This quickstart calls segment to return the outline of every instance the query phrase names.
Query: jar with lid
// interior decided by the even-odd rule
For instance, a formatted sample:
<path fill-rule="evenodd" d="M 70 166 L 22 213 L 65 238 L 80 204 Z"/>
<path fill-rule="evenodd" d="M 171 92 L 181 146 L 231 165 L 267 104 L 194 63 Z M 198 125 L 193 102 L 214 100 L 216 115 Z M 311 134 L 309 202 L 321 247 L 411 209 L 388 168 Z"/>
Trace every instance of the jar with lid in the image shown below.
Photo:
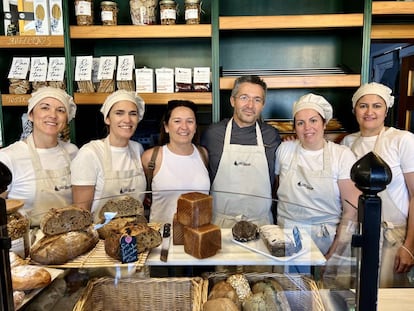
<path fill-rule="evenodd" d="M 134 25 L 151 25 L 156 24 L 157 14 L 158 0 L 130 0 L 130 11 L 132 23 Z"/>
<path fill-rule="evenodd" d="M 200 22 L 200 16 L 202 11 L 201 7 L 201 3 L 200 0 L 185 0 L 185 18 L 186 24 L 199 24 Z"/>
<path fill-rule="evenodd" d="M 92 25 L 93 25 L 94 19 L 93 0 L 75 0 L 75 13 L 77 21 L 77 25 L 83 26 Z"/>
<path fill-rule="evenodd" d="M 160 3 L 160 16 L 161 24 L 164 25 L 169 25 L 174 24 L 176 23 L 177 13 L 177 5 L 174 0 L 161 0 Z"/>
<path fill-rule="evenodd" d="M 102 1 L 101 4 L 101 17 L 102 25 L 117 25 L 117 18 L 118 10 L 117 3 L 112 1 Z"/>
<path fill-rule="evenodd" d="M 6 202 L 7 224 L 7 228 L 8 234 L 11 240 L 11 250 L 18 255 L 23 258 L 29 257 L 30 249 L 30 239 L 29 235 L 30 229 L 30 223 L 28 218 L 23 211 L 19 211 L 24 204 L 24 201 L 15 199 L 7 199 Z"/>

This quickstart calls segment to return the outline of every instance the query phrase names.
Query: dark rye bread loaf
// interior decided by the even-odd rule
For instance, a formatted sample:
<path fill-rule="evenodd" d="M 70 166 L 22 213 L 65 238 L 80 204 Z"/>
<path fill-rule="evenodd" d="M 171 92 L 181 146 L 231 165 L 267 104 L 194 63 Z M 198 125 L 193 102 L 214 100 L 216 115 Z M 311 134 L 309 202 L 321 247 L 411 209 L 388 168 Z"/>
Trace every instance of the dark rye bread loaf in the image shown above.
<path fill-rule="evenodd" d="M 245 242 L 253 240 L 255 240 L 259 237 L 258 228 L 254 223 L 247 221 L 241 220 L 243 221 L 238 221 L 232 228 L 232 233 L 233 237 L 236 241 Z"/>
<path fill-rule="evenodd" d="M 83 230 L 89 227 L 92 223 L 92 217 L 89 211 L 79 207 L 72 205 L 58 209 L 54 208 L 50 209 L 42 218 L 40 224 L 40 228 L 45 235 L 54 235 L 68 232 L 70 231 Z"/>
<path fill-rule="evenodd" d="M 107 255 L 117 260 L 121 260 L 120 247 L 120 241 L 121 237 L 128 234 L 129 236 L 136 237 L 137 244 L 137 248 L 138 254 L 154 248 L 160 245 L 162 241 L 162 237 L 160 232 L 150 227 L 146 224 L 142 224 L 137 224 L 129 225 L 125 227 L 118 231 L 112 231 L 112 234 L 106 237 L 105 242 L 104 240 L 105 251 Z"/>
<path fill-rule="evenodd" d="M 294 242 L 290 237 L 285 234 L 284 230 L 277 225 L 265 225 L 260 227 L 259 232 L 260 236 L 262 240 L 266 246 L 269 252 L 272 256 L 279 257 L 291 256 L 296 252 L 296 248 Z"/>
<path fill-rule="evenodd" d="M 116 218 L 129 216 L 144 215 L 144 208 L 141 201 L 138 200 L 129 196 L 123 196 L 123 197 L 111 199 L 104 204 L 99 212 L 99 219 L 104 222 L 105 218 L 104 212 L 115 212 L 118 214 L 114 217 Z"/>
<path fill-rule="evenodd" d="M 87 229 L 83 230 L 72 231 L 55 235 L 44 236 L 33 245 L 30 252 L 31 259 L 38 263 L 46 265 L 62 264 L 85 253 L 94 247 L 98 243 L 99 239 L 97 231 L 96 231 L 91 224 Z"/>

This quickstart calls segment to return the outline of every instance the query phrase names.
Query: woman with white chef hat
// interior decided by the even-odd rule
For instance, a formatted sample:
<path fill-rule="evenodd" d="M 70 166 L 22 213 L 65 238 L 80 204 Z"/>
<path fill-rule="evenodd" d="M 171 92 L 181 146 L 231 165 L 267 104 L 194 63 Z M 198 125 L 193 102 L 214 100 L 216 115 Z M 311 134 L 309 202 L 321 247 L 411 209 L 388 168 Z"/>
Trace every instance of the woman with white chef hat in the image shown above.
<path fill-rule="evenodd" d="M 94 140 L 81 147 L 71 166 L 73 191 L 73 203 L 91 211 L 95 222 L 100 222 L 99 212 L 104 204 L 110 199 L 120 199 L 128 196 L 142 202 L 144 198 L 146 186 L 146 181 L 140 157 L 144 150 L 141 144 L 131 139 L 144 114 L 144 102 L 142 98 L 133 92 L 118 90 L 107 97 L 100 110 L 103 115 L 105 123 L 109 129 L 109 133 L 104 139 Z M 140 203 L 139 213 L 143 214 L 143 207 Z"/>
<path fill-rule="evenodd" d="M 278 202 L 277 211 L 277 224 L 286 228 L 297 226 L 308 231 L 314 241 L 328 260 L 336 252 L 343 252 L 336 249 L 350 245 L 350 238 L 353 232 L 352 227 L 356 220 L 356 210 L 353 206 L 357 205 L 358 197 L 360 193 L 350 178 L 350 170 L 355 161 L 355 157 L 350 149 L 326 140 L 324 136 L 324 131 L 333 113 L 332 107 L 324 97 L 310 93 L 301 97 L 293 106 L 294 127 L 298 140 L 282 142 L 276 152 L 276 159 L 275 172 L 278 184 L 277 191 Z"/>
<path fill-rule="evenodd" d="M 24 200 L 24 207 L 28 214 L 32 226 L 38 226 L 43 215 L 52 207 L 57 208 L 65 206 L 72 203 L 70 163 L 78 151 L 77 145 L 60 140 L 59 136 L 62 131 L 75 116 L 76 106 L 71 96 L 67 94 L 64 90 L 52 87 L 42 87 L 32 94 L 28 102 L 27 118 L 31 122 L 32 132 L 26 138 L 0 150 L 0 159 L 10 170 L 13 177 L 5 195 L 10 199 L 19 199 Z"/>
<path fill-rule="evenodd" d="M 374 82 L 361 85 L 352 98 L 353 111 L 361 131 L 346 136 L 341 143 L 350 147 L 356 156 L 360 158 L 369 152 L 373 151 L 381 157 L 389 166 L 392 172 L 392 180 L 385 190 L 379 193 L 382 201 L 382 225 L 380 271 L 380 287 L 400 287 L 409 285 L 407 274 L 414 265 L 414 135 L 407 131 L 385 126 L 385 119 L 389 110 L 393 107 L 394 99 L 391 88 L 379 83 Z"/>

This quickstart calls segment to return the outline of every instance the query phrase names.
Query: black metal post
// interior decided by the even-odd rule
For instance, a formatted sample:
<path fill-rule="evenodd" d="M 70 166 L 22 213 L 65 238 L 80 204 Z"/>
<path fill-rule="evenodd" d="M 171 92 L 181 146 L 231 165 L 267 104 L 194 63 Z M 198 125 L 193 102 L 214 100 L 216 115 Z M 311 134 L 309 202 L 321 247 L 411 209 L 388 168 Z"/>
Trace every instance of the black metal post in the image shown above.
<path fill-rule="evenodd" d="M 368 310 L 377 310 L 379 263 L 380 254 L 379 250 L 380 246 L 381 220 L 381 200 L 377 193 L 385 189 L 387 184 L 391 181 L 392 175 L 390 168 L 379 156 L 372 152 L 370 152 L 354 164 L 351 170 L 351 178 L 363 193 L 359 198 L 358 207 L 358 219 L 361 225 L 361 229 L 360 234 L 354 235 L 352 241 L 352 246 L 361 248 L 360 268 L 359 281 L 357 291 L 357 310 L 363 311 Z"/>

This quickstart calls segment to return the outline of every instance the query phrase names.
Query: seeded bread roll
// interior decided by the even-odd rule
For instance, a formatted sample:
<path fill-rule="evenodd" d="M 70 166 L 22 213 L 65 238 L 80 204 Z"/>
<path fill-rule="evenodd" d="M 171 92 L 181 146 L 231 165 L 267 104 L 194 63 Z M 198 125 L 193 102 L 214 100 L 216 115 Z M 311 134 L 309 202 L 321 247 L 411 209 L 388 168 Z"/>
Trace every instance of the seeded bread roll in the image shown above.
<path fill-rule="evenodd" d="M 106 202 L 99 212 L 99 218 L 101 221 L 105 221 L 104 212 L 115 212 L 118 214 L 114 217 L 116 218 L 129 216 L 144 215 L 144 208 L 141 201 L 138 200 L 129 196 L 124 196 L 120 198 L 111 199 Z"/>
<path fill-rule="evenodd" d="M 253 296 L 247 299 L 246 300 L 243 306 L 245 310 L 257 310 L 257 305 L 262 306 L 264 303 L 265 309 L 262 310 L 275 310 L 275 311 L 279 310 L 290 311 L 291 309 L 283 289 L 281 285 L 274 279 L 270 278 L 267 278 L 263 280 L 256 282 L 252 287 Z"/>
<path fill-rule="evenodd" d="M 54 235 L 64 233 L 71 231 L 80 230 L 84 230 L 92 224 L 92 217 L 89 211 L 79 207 L 72 205 L 57 209 L 53 208 L 47 212 L 41 220 L 40 225 L 42 232 L 46 235 Z"/>
<path fill-rule="evenodd" d="M 31 290 L 44 287 L 51 283 L 51 276 L 49 272 L 45 268 L 37 266 L 27 265 L 21 265 L 15 267 L 11 269 L 11 274 L 12 284 L 13 290 L 20 291 L 24 291 Z"/>
<path fill-rule="evenodd" d="M 98 229 L 98 232 L 100 239 L 105 239 L 114 231 L 118 232 L 123 228 L 129 225 L 133 225 L 135 224 L 142 223 L 146 224 L 147 223 L 147 219 L 142 215 L 136 215 L 138 216 L 123 217 L 112 219 L 109 223 Z"/>
<path fill-rule="evenodd" d="M 120 247 L 120 241 L 121 237 L 127 234 L 132 237 L 136 237 L 137 243 L 137 248 L 138 254 L 156 247 L 160 245 L 162 241 L 162 237 L 160 232 L 150 227 L 146 224 L 134 224 L 132 225 L 128 225 L 118 232 L 114 231 L 104 240 L 105 251 L 107 255 L 117 260 L 121 260 Z"/>
<path fill-rule="evenodd" d="M 74 231 L 43 237 L 34 244 L 30 252 L 31 259 L 41 264 L 50 265 L 63 264 L 70 260 L 91 250 L 97 243 L 99 239 L 97 231 L 91 226 L 84 230 Z"/>

